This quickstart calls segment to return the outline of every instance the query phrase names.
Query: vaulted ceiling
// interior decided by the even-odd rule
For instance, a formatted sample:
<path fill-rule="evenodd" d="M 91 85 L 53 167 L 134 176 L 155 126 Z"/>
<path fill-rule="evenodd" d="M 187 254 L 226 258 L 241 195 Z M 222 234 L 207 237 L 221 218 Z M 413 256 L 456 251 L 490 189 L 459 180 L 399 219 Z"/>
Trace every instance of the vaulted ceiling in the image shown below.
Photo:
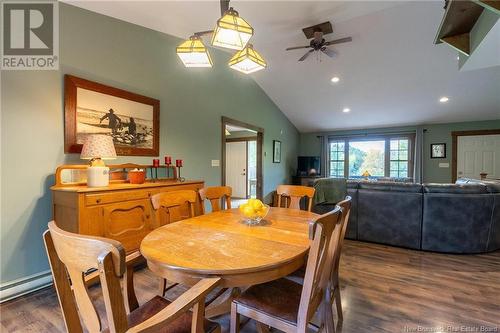
<path fill-rule="evenodd" d="M 301 132 L 446 122 L 500 119 L 500 66 L 458 71 L 457 52 L 444 45 L 434 45 L 433 41 L 443 13 L 443 1 L 321 1 L 256 1 L 232 0 L 231 5 L 256 29 L 252 42 L 268 63 L 268 69 L 252 74 L 256 81 Z M 186 39 L 193 32 L 211 29 L 220 15 L 219 1 L 78 1 L 71 4 Z M 304 54 L 305 50 L 285 51 L 286 47 L 308 44 L 300 28 L 330 20 L 335 32 L 326 36 L 326 40 L 352 36 L 353 42 L 332 47 L 339 54 L 334 59 L 313 55 L 303 62 L 296 61 Z M 441 96 L 449 96 L 449 103 L 439 103 Z M 329 80 L 337 75 L 341 80 L 335 84 Z M 351 108 L 349 113 L 342 113 L 343 108 Z"/>

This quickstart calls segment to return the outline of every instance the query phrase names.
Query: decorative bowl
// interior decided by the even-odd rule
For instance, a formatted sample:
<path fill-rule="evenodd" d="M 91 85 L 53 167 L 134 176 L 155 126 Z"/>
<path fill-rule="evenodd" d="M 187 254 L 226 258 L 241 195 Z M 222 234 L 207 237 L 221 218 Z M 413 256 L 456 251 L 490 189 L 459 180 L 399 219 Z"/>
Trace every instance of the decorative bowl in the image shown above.
<path fill-rule="evenodd" d="M 130 170 L 128 173 L 129 182 L 132 184 L 143 184 L 145 181 L 145 171 L 139 170 Z"/>
<path fill-rule="evenodd" d="M 241 214 L 243 217 L 243 223 L 249 225 L 257 225 L 261 223 L 267 215 L 270 209 L 270 205 L 263 204 L 261 209 L 257 211 L 249 212 L 242 212 Z"/>

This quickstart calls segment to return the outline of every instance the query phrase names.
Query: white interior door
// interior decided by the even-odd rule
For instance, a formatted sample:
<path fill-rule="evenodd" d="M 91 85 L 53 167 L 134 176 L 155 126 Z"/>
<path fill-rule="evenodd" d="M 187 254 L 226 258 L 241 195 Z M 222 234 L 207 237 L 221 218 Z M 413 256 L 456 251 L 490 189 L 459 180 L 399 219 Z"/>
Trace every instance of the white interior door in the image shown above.
<path fill-rule="evenodd" d="M 246 192 L 247 156 L 247 143 L 244 141 L 240 142 L 226 142 L 226 185 L 232 187 L 233 198 L 246 198 L 247 196 Z"/>
<path fill-rule="evenodd" d="M 488 178 L 500 178 L 500 135 L 480 135 L 478 136 L 458 136 L 457 141 L 457 174 L 458 178 L 465 177 L 475 179 L 480 179 L 480 173 L 485 172 Z"/>

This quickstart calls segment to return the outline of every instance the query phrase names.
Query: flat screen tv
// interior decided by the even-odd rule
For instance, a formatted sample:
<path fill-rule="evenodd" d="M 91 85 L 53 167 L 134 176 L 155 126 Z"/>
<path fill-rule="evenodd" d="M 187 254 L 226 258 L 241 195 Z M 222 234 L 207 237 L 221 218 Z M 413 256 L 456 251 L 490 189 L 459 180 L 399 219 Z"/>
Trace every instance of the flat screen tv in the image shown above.
<path fill-rule="evenodd" d="M 320 167 L 320 157 L 318 156 L 299 156 L 298 158 L 298 162 L 297 175 L 300 176 L 311 176 L 320 175 L 321 172 Z"/>

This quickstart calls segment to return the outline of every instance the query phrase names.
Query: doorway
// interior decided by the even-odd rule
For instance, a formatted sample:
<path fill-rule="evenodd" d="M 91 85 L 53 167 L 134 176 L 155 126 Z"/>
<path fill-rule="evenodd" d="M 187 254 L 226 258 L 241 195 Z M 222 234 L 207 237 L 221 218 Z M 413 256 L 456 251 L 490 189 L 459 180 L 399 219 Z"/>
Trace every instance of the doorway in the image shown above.
<path fill-rule="evenodd" d="M 480 130 L 476 131 L 460 131 L 452 132 L 452 181 L 455 182 L 457 178 L 463 178 L 482 179 L 483 177 L 487 179 L 500 179 L 500 130 Z"/>
<path fill-rule="evenodd" d="M 263 181 L 262 172 L 262 153 L 263 129 L 255 126 L 222 116 L 222 184 L 226 186 L 231 186 L 233 191 L 232 200 L 233 207 L 237 207 L 243 202 L 250 198 L 257 198 L 262 199 L 262 186 Z"/>

